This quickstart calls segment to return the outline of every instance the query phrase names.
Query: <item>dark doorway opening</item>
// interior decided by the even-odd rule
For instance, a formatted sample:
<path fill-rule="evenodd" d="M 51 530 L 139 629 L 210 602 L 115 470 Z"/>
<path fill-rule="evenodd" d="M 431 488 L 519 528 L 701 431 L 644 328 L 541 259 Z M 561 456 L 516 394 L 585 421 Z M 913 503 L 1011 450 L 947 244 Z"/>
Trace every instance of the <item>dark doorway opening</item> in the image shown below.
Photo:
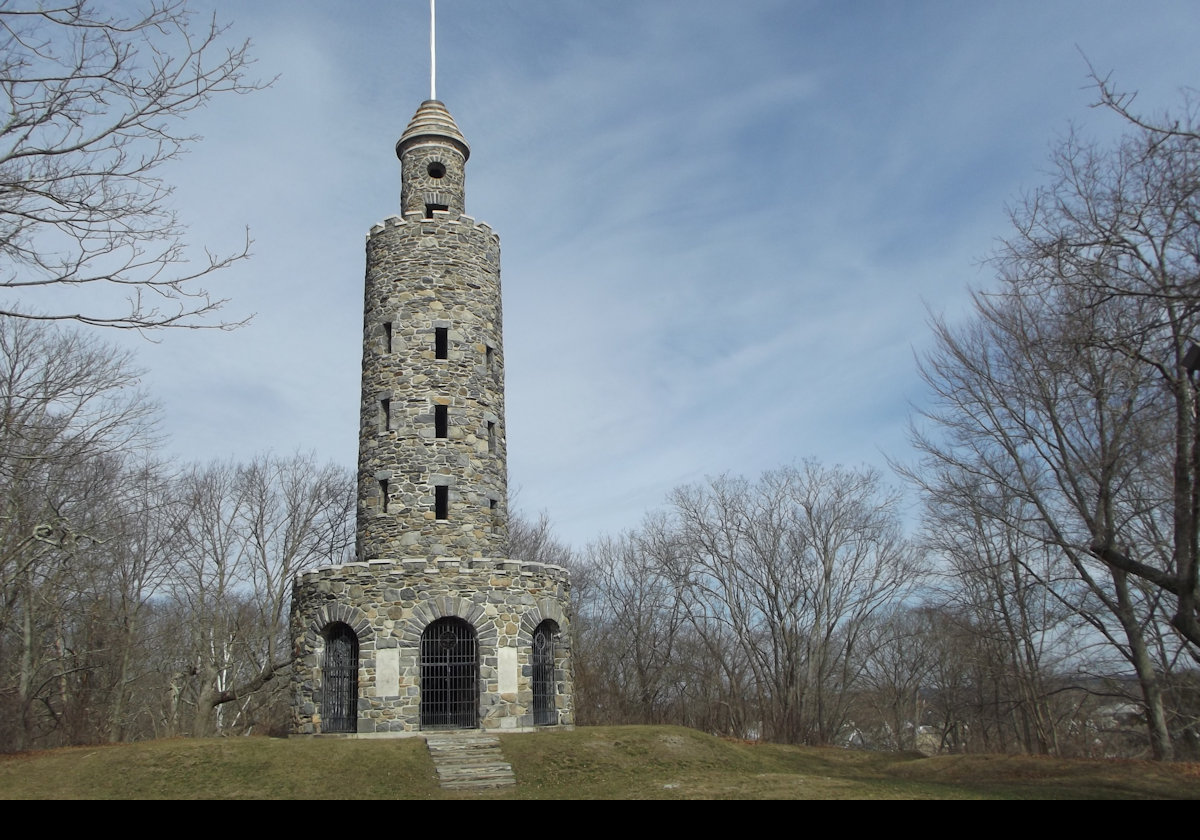
<path fill-rule="evenodd" d="M 532 680 L 534 721 L 535 725 L 553 725 L 558 723 L 556 704 L 555 661 L 554 642 L 558 632 L 558 626 L 554 621 L 547 619 L 540 623 L 534 631 L 532 639 Z"/>
<path fill-rule="evenodd" d="M 478 646 L 475 631 L 467 622 L 459 618 L 447 617 L 433 622 L 427 626 L 421 637 L 420 690 L 420 724 L 422 729 L 472 729 L 478 727 L 479 692 L 478 685 Z"/>
<path fill-rule="evenodd" d="M 358 660 L 359 649 L 357 636 L 349 626 L 341 622 L 328 625 L 324 634 L 326 639 L 323 672 L 322 732 L 355 733 L 357 728 Z"/>

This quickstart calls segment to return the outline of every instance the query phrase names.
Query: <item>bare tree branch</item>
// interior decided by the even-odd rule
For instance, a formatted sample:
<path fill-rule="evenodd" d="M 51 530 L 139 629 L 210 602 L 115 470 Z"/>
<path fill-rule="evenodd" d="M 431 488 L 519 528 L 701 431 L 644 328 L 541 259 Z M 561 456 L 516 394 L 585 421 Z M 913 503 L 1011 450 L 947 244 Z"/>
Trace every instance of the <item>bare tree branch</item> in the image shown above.
<path fill-rule="evenodd" d="M 14 296 L 0 306 L 0 317 L 74 321 L 93 326 L 147 331 L 170 327 L 231 329 L 245 322 L 207 322 L 227 302 L 198 285 L 204 278 L 249 256 L 249 236 L 234 252 L 209 253 L 195 266 L 187 253 L 184 228 L 169 203 L 172 187 L 157 173 L 200 138 L 183 130 L 183 118 L 221 93 L 248 93 L 264 86 L 248 76 L 249 42 L 226 44 L 229 27 L 214 20 L 198 24 L 184 0 L 152 0 L 142 13 L 128 18 L 108 14 L 84 0 L 52 8 L 23 6 L 8 0 L 0 4 L 0 168 L 0 286 Z M 96 312 L 65 309 L 54 289 L 93 288 L 103 292 L 104 308 Z"/>

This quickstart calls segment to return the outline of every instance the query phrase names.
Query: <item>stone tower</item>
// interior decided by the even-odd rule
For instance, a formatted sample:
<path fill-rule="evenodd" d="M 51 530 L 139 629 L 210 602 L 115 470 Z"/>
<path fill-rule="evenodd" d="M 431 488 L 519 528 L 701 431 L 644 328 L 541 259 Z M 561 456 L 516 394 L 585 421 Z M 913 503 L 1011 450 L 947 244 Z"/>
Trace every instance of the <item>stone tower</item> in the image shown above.
<path fill-rule="evenodd" d="M 368 238 L 359 466 L 358 555 L 368 560 L 413 553 L 496 557 L 504 554 L 507 536 L 499 239 L 489 228 L 464 215 L 465 167 L 470 149 L 442 102 L 424 101 L 396 146 L 402 169 L 401 216 L 375 227 Z"/>
<path fill-rule="evenodd" d="M 564 568 L 507 559 L 507 502 L 499 238 L 489 227 L 465 215 L 465 168 L 471 149 L 443 103 L 429 99 L 422 103 L 395 147 L 401 163 L 401 213 L 371 228 L 367 242 L 358 489 L 356 562 L 304 572 L 295 580 L 291 624 L 297 664 L 293 671 L 293 728 L 296 733 L 400 733 L 449 728 L 519 729 L 572 724 L 568 578 Z"/>

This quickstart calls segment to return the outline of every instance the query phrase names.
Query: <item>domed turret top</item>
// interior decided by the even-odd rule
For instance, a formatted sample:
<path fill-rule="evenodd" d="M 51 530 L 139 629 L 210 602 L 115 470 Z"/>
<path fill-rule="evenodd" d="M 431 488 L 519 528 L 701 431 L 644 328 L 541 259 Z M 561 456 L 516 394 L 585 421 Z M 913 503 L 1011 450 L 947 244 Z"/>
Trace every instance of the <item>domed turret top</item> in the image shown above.
<path fill-rule="evenodd" d="M 470 150 L 466 141 L 446 107 L 441 101 L 431 99 L 422 102 L 396 145 L 396 153 L 399 158 L 407 148 L 423 140 L 435 139 L 448 140 L 457 147 L 463 156 L 464 161 L 469 158 Z"/>

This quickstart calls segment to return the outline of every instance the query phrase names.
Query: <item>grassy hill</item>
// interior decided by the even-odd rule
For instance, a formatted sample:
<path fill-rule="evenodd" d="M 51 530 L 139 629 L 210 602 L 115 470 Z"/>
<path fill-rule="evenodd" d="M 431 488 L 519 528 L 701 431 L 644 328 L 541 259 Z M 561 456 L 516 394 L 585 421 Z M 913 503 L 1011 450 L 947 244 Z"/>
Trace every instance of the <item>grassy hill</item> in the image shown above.
<path fill-rule="evenodd" d="M 916 755 L 735 743 L 678 727 L 589 727 L 570 732 L 502 736 L 503 747 L 519 782 L 515 790 L 469 794 L 440 791 L 422 739 L 369 740 L 244 738 L 240 739 L 178 739 L 107 746 L 71 748 L 0 757 L 0 797 L 7 798 L 451 799 L 462 798 L 553 798 L 676 799 L 713 798 L 859 799 L 1128 798 L 1200 798 L 1200 765 L 1069 760 L 991 755 L 924 758 Z"/>

